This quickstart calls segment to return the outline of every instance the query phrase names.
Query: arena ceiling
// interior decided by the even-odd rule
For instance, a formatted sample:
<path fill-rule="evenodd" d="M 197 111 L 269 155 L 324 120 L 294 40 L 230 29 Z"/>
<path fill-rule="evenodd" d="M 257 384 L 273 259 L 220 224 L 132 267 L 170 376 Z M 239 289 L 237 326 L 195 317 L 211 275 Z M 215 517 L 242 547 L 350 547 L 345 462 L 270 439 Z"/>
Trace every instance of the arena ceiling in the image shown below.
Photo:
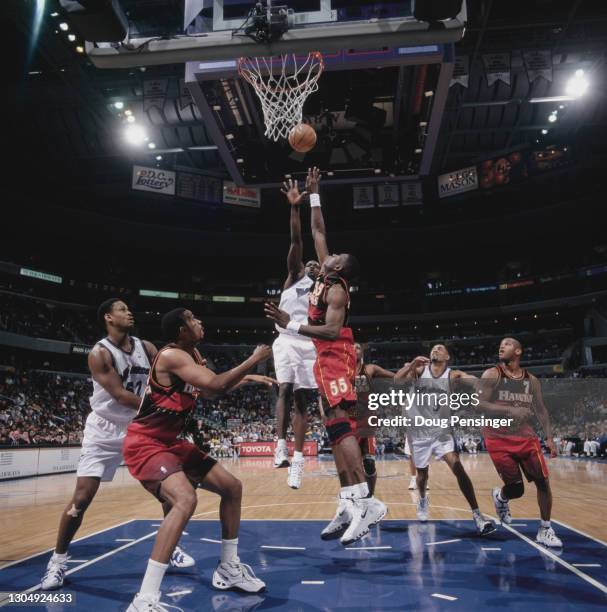
<path fill-rule="evenodd" d="M 431 168 L 432 174 L 452 170 L 533 144 L 563 143 L 602 150 L 607 117 L 605 63 L 607 40 L 607 5 L 587 0 L 532 0 L 514 5 L 490 0 L 468 1 L 469 26 L 463 41 L 456 45 L 457 56 L 467 58 L 467 88 L 460 84 L 451 86 Z M 10 84 L 16 97 L 10 120 L 20 127 L 21 140 L 29 155 L 48 160 L 59 160 L 72 179 L 108 183 L 128 175 L 132 162 L 153 162 L 155 155 L 163 154 L 163 163 L 178 164 L 224 175 L 225 169 L 211 142 L 195 104 L 182 105 L 180 84 L 184 71 L 183 64 L 137 69 L 101 70 L 94 68 L 58 28 L 58 20 L 49 16 L 57 7 L 56 0 L 47 3 L 38 42 L 30 61 L 20 65 L 12 61 L 8 67 Z M 142 34 L 177 33 L 182 20 L 180 0 L 130 0 L 123 3 Z M 122 140 L 121 125 L 112 103 L 119 100 L 143 110 L 158 150 L 136 154 L 126 149 Z M 32 2 L 11 2 L 16 8 L 9 13 L 13 23 L 11 44 L 26 57 L 31 38 Z M 541 101 L 562 95 L 567 79 L 580 67 L 591 79 L 591 93 L 573 104 Z M 510 84 L 500 81 L 489 87 L 484 63 L 486 54 L 510 53 Z M 552 79 L 536 78 L 531 82 L 523 54 L 533 50 L 548 52 L 552 60 Z M 168 87 L 161 109 L 156 105 L 144 108 L 144 82 L 149 79 L 168 79 Z M 547 117 L 558 108 L 558 120 L 552 124 Z"/>

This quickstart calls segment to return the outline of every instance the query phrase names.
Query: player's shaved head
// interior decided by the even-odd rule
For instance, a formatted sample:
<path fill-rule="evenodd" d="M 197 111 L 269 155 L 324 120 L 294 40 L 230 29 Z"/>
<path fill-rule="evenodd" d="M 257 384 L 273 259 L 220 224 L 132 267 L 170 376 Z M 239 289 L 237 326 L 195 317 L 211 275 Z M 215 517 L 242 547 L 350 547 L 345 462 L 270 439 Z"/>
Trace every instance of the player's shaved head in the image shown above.
<path fill-rule="evenodd" d="M 513 344 L 516 349 L 523 350 L 523 346 L 521 342 L 515 338 L 511 337 L 508 337 L 503 339 L 509 341 Z"/>

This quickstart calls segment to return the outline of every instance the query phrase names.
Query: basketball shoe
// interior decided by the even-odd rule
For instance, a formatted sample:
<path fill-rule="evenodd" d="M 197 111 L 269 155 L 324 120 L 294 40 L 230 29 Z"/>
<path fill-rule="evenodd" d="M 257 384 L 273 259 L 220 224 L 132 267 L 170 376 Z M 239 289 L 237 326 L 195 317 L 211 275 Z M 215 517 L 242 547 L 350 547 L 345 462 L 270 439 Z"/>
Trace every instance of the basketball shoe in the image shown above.
<path fill-rule="evenodd" d="M 293 459 L 289 468 L 288 469 L 288 475 L 287 482 L 288 486 L 294 489 L 299 489 L 301 486 L 304 471 L 305 459 L 299 459 L 297 460 Z"/>
<path fill-rule="evenodd" d="M 326 540 L 335 539 L 341 537 L 352 521 L 352 517 L 348 500 L 339 498 L 338 508 L 334 517 L 328 525 L 321 531 L 321 539 Z"/>
<path fill-rule="evenodd" d="M 348 500 L 351 516 L 351 522 L 341 538 L 340 541 L 342 545 L 346 546 L 359 540 L 369 532 L 370 528 L 378 523 L 383 519 L 387 512 L 387 507 L 383 502 L 373 497 Z"/>
<path fill-rule="evenodd" d="M 235 561 L 223 563 L 219 563 L 213 574 L 212 583 L 214 587 L 220 590 L 228 590 L 232 589 L 242 591 L 249 593 L 256 593 L 265 589 L 265 583 L 256 577 L 252 569 L 249 565 L 242 563 L 241 563 L 237 556 Z"/>
<path fill-rule="evenodd" d="M 499 519 L 502 523 L 509 524 L 512 522 L 512 518 L 510 512 L 509 504 L 507 500 L 503 501 L 500 495 L 502 489 L 498 488 L 494 488 L 492 491 L 492 496 L 496 511 Z"/>

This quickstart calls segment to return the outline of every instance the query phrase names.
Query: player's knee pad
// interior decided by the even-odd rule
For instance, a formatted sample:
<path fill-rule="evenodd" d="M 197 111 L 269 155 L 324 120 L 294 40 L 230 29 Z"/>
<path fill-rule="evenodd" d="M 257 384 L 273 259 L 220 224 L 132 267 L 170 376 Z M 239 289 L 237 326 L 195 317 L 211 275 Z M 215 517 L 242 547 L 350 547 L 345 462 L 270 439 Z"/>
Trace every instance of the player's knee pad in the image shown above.
<path fill-rule="evenodd" d="M 334 446 L 338 444 L 347 437 L 354 435 L 349 417 L 328 419 L 325 424 L 326 429 L 331 446 Z"/>
<path fill-rule="evenodd" d="M 375 458 L 371 455 L 366 454 L 363 459 L 363 466 L 366 477 L 372 477 L 376 475 L 376 467 Z"/>
<path fill-rule="evenodd" d="M 522 497 L 524 490 L 524 483 L 521 481 L 515 483 L 511 483 L 504 486 L 503 492 L 507 499 L 516 499 Z"/>

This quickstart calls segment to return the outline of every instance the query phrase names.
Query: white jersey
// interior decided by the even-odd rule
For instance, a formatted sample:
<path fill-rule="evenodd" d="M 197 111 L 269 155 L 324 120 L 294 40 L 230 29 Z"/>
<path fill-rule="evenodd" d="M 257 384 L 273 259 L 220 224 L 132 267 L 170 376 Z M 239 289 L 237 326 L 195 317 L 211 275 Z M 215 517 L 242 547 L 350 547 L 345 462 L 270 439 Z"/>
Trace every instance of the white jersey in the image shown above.
<path fill-rule="evenodd" d="M 112 364 L 122 381 L 123 387 L 139 396 L 143 397 L 151 365 L 147 352 L 141 340 L 131 336 L 132 350 L 128 353 L 117 346 L 108 338 L 104 338 L 97 343 L 109 351 L 112 358 Z M 116 401 L 100 384 L 93 379 L 93 393 L 90 399 L 91 410 L 97 415 L 108 421 L 117 425 L 126 425 L 136 416 L 136 410 L 125 406 Z"/>
<path fill-rule="evenodd" d="M 413 418 L 417 416 L 426 419 L 449 419 L 451 414 L 448 401 L 450 393 L 450 376 L 451 368 L 447 367 L 443 373 L 437 377 L 433 375 L 429 365 L 427 365 L 415 382 L 415 389 L 417 397 L 409 413 Z M 452 435 L 449 427 L 444 429 L 434 424 L 411 426 L 408 431 L 413 439 L 421 439 L 438 438 Z"/>
<path fill-rule="evenodd" d="M 290 315 L 291 321 L 307 325 L 308 323 L 308 316 L 309 294 L 314 281 L 305 274 L 301 279 L 282 292 L 279 307 Z M 282 334 L 286 334 L 311 343 L 311 339 L 276 325 L 276 329 Z"/>

